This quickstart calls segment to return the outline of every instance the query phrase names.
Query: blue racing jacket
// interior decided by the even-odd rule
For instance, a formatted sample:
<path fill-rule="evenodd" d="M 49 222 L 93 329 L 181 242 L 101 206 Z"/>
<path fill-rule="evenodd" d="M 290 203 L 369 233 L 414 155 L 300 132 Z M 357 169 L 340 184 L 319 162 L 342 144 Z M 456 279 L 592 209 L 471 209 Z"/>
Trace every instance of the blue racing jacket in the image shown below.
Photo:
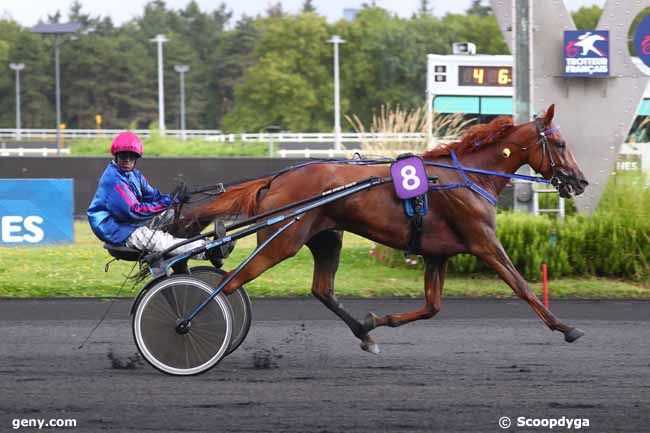
<path fill-rule="evenodd" d="M 95 195 L 87 211 L 88 220 L 93 231 L 97 237 L 106 242 L 118 245 L 123 245 L 136 228 L 146 224 L 151 218 L 167 209 L 172 203 L 172 196 L 163 194 L 151 186 L 139 170 L 135 169 L 130 172 L 122 172 L 115 162 L 111 161 L 102 175 Z"/>

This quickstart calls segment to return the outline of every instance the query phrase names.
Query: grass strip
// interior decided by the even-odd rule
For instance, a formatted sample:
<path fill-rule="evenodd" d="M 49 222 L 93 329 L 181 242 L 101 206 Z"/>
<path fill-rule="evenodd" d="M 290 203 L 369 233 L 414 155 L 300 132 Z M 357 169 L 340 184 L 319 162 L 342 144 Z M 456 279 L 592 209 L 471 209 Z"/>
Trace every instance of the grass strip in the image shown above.
<path fill-rule="evenodd" d="M 132 268 L 132 263 L 119 261 L 111 264 L 109 273 L 104 273 L 104 266 L 111 258 L 102 247 L 102 243 L 96 239 L 85 221 L 75 222 L 75 243 L 71 245 L 0 248 L 0 297 L 112 297 L 116 295 L 125 275 Z M 345 238 L 341 261 L 336 280 L 336 294 L 343 296 L 398 296 L 419 297 L 423 296 L 423 275 L 421 270 L 388 267 L 377 264 L 369 254 L 372 242 L 348 233 Z M 296 256 L 276 266 L 245 286 L 252 297 L 284 296 L 310 296 L 313 266 L 312 254 L 304 247 Z M 609 279 L 594 279 L 565 278 L 550 281 L 551 298 L 637 298 L 650 299 L 650 288 L 629 282 Z M 444 296 L 497 297 L 513 297 L 512 290 L 496 277 L 480 275 L 450 275 L 445 282 Z M 232 255 L 226 262 L 224 269 L 232 269 L 252 251 L 255 245 L 254 236 L 239 241 Z M 134 296 L 138 288 L 129 292 L 129 285 L 120 295 L 126 297 Z M 534 290 L 540 294 L 540 284 L 533 284 Z M 206 263 L 199 261 L 191 261 L 197 265 Z"/>

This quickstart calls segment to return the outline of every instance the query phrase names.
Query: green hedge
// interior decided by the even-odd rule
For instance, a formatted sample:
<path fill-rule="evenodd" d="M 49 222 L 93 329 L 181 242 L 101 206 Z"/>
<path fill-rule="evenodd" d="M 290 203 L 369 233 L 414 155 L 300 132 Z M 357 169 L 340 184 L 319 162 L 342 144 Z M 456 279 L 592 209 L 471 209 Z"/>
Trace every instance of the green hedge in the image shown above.
<path fill-rule="evenodd" d="M 543 262 L 548 263 L 550 277 L 573 276 L 601 276 L 623 278 L 650 284 L 650 190 L 647 179 L 638 172 L 623 172 L 611 177 L 598 209 L 591 217 L 577 214 L 568 216 L 563 223 L 551 217 L 504 212 L 497 215 L 497 235 L 516 267 L 528 279 L 537 281 L 540 277 L 540 267 Z M 458 255 L 451 260 L 449 270 L 453 273 L 482 273 L 494 272 L 471 255 Z M 378 261 L 391 266 L 409 266 L 422 267 L 421 259 L 406 261 L 402 252 L 379 246 L 372 251 Z"/>
<path fill-rule="evenodd" d="M 143 140 L 145 157 L 199 157 L 203 156 L 216 157 L 268 157 L 268 143 L 252 142 L 225 142 L 207 141 L 203 139 L 189 139 L 185 141 L 175 137 L 161 137 L 153 133 L 151 137 Z M 66 146 L 70 147 L 72 156 L 105 156 L 109 153 L 111 138 L 104 139 L 66 139 Z"/>

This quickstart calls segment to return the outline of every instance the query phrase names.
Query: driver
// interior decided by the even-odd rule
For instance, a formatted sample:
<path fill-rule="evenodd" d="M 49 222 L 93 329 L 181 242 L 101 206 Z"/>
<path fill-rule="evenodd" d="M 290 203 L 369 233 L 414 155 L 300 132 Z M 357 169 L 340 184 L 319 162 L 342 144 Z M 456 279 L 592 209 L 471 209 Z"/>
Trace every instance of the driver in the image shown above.
<path fill-rule="evenodd" d="M 88 220 L 95 235 L 103 241 L 111 244 L 129 247 L 148 252 L 161 252 L 185 239 L 175 237 L 157 228 L 160 219 L 169 221 L 173 215 L 172 206 L 178 203 L 178 198 L 163 194 L 159 190 L 152 187 L 141 172 L 135 168 L 137 160 L 143 155 L 143 145 L 138 136 L 128 131 L 117 135 L 113 141 L 110 150 L 114 158 L 108 165 L 101 177 L 94 197 L 87 211 Z M 207 244 L 207 240 L 198 240 L 172 250 L 169 254 L 176 255 Z M 194 256 L 198 259 L 206 259 L 205 253 Z"/>

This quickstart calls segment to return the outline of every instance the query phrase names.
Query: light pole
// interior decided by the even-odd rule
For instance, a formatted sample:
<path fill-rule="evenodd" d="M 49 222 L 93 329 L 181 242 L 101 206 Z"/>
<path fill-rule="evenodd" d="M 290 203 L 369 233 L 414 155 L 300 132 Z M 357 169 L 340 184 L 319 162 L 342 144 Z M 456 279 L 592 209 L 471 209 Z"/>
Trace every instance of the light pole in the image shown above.
<path fill-rule="evenodd" d="M 514 0 L 513 4 L 513 22 L 512 27 L 514 31 L 514 82 L 513 115 L 515 124 L 527 123 L 531 116 L 531 90 L 532 72 L 531 63 L 532 57 L 531 53 L 532 41 L 532 16 L 533 3 L 526 0 Z M 531 213 L 533 209 L 533 188 L 531 183 L 514 182 L 514 211 Z M 526 165 L 519 170 L 519 174 L 529 175 L 533 174 L 530 166 Z"/>
<path fill-rule="evenodd" d="M 22 63 L 10 63 L 10 68 L 16 72 L 16 137 L 19 142 L 21 139 L 21 131 L 20 133 L 21 125 L 21 120 L 20 97 L 20 71 L 26 66 Z"/>
<path fill-rule="evenodd" d="M 433 91 L 433 80 L 434 62 L 433 55 L 429 54 L 427 56 L 426 94 L 426 102 L 427 114 L 426 118 L 427 132 L 427 148 L 430 149 L 434 147 L 433 126 L 433 100 L 434 96 Z"/>
<path fill-rule="evenodd" d="M 273 134 L 276 133 L 276 134 L 280 132 L 281 128 L 280 126 L 276 125 L 270 125 L 265 128 L 265 132 L 269 133 L 269 142 L 268 147 L 269 153 L 269 157 L 273 157 L 274 151 L 274 147 Z"/>
<path fill-rule="evenodd" d="M 164 103 L 164 97 L 163 74 L 163 43 L 169 41 L 163 34 L 159 34 L 154 38 L 149 41 L 157 43 L 158 61 L 158 85 L 159 107 L 159 126 L 160 134 L 165 135 Z"/>
<path fill-rule="evenodd" d="M 182 140 L 186 140 L 185 128 L 186 130 L 186 124 L 185 95 L 185 82 L 184 77 L 185 73 L 189 71 L 190 67 L 187 65 L 175 65 L 174 68 L 180 75 L 180 112 L 181 120 L 180 118 L 181 128 L 181 136 Z"/>
<path fill-rule="evenodd" d="M 54 36 L 55 64 L 55 87 L 56 109 L 56 138 L 57 152 L 58 154 L 61 147 L 61 107 L 60 82 L 59 47 L 66 41 L 62 39 L 62 35 L 71 33 L 75 33 L 81 28 L 81 24 L 77 22 L 49 24 L 39 23 L 31 29 L 31 32 Z"/>
<path fill-rule="evenodd" d="M 334 118 L 335 116 L 334 123 L 335 140 L 334 142 L 336 151 L 341 149 L 341 137 L 340 114 L 340 107 L 339 64 L 339 45 L 346 42 L 337 35 L 333 35 L 331 39 L 326 42 L 330 43 L 334 45 Z"/>

